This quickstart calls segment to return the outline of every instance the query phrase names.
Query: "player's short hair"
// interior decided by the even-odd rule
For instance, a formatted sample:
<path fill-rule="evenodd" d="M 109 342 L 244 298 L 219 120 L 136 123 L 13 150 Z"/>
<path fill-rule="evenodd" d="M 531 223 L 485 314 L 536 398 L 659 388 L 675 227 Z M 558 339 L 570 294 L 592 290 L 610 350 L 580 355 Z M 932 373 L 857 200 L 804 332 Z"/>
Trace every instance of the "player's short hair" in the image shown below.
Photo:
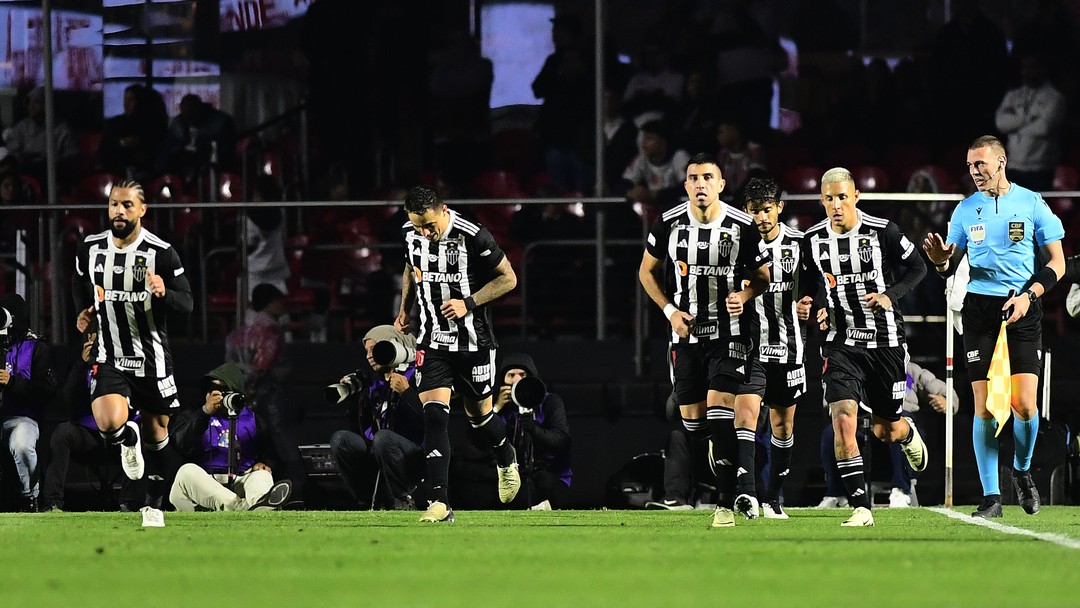
<path fill-rule="evenodd" d="M 854 182 L 853 176 L 849 170 L 843 167 L 834 167 L 824 173 L 821 179 L 821 185 L 833 183 Z"/>
<path fill-rule="evenodd" d="M 977 138 L 970 144 L 968 150 L 974 150 L 985 147 L 990 147 L 997 153 L 1004 156 L 1007 156 L 1005 147 L 1002 141 L 994 135 L 985 135 Z"/>
<path fill-rule="evenodd" d="M 146 199 L 144 189 L 141 183 L 133 179 L 124 179 L 114 182 L 110 191 L 110 198 L 112 190 L 119 189 L 134 189 L 140 202 L 144 204 L 146 203 Z"/>
<path fill-rule="evenodd" d="M 713 164 L 719 168 L 719 161 L 713 154 L 707 153 L 697 153 L 690 157 L 684 170 L 688 169 L 690 165 L 701 164 Z"/>
<path fill-rule="evenodd" d="M 444 203 L 442 198 L 434 187 L 420 185 L 422 186 L 415 186 L 406 193 L 404 200 L 404 207 L 407 213 L 422 215 L 429 210 L 435 210 L 441 208 Z"/>
<path fill-rule="evenodd" d="M 781 201 L 781 189 L 777 180 L 766 177 L 754 177 L 749 179 L 744 187 L 742 199 L 744 207 L 749 207 L 767 203 L 776 203 Z"/>

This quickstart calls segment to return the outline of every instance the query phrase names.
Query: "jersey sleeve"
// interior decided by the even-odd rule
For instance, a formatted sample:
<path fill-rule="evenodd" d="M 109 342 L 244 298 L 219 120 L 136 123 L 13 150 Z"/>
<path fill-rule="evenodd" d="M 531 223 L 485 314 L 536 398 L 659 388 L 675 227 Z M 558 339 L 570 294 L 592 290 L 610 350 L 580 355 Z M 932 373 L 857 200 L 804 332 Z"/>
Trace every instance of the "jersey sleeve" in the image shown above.
<path fill-rule="evenodd" d="M 89 246 L 84 240 L 80 245 L 75 258 L 75 268 L 71 278 L 73 300 L 77 311 L 85 310 L 94 302 L 94 296 L 92 282 L 92 277 L 89 266 Z"/>
<path fill-rule="evenodd" d="M 963 205 L 962 202 L 954 208 L 948 227 L 948 233 L 946 239 L 946 245 L 956 245 L 957 249 L 967 249 L 967 233 L 962 221 L 963 217 L 962 211 Z"/>
<path fill-rule="evenodd" d="M 478 263 L 477 267 L 485 272 L 493 272 L 506 256 L 502 249 L 498 245 L 490 231 L 483 227 L 480 228 L 475 237 L 473 254 Z"/>
<path fill-rule="evenodd" d="M 899 229 L 895 223 L 890 220 L 882 234 L 882 244 L 886 259 L 888 264 L 907 266 L 901 275 L 894 265 L 896 279 L 894 283 L 886 288 L 885 295 L 894 303 L 911 291 L 926 276 L 926 266 L 920 254 L 914 245 Z"/>
<path fill-rule="evenodd" d="M 739 258 L 736 262 L 748 270 L 754 270 L 769 263 L 771 258 L 768 248 L 763 247 L 759 232 L 752 225 L 746 227 L 740 231 L 740 237 Z"/>
<path fill-rule="evenodd" d="M 1059 241 L 1064 238 L 1063 222 L 1053 212 L 1042 196 L 1036 193 L 1036 200 L 1034 208 L 1034 237 L 1037 246 L 1044 246 Z"/>
<path fill-rule="evenodd" d="M 174 310 L 185 313 L 190 313 L 193 309 L 193 298 L 190 283 L 180 259 L 174 248 L 170 247 L 161 252 L 158 257 L 155 273 L 162 277 L 166 290 L 164 300 L 167 305 Z"/>
<path fill-rule="evenodd" d="M 910 265 L 912 256 L 917 256 L 918 254 L 916 247 L 899 229 L 897 225 L 891 221 L 889 221 L 883 233 L 883 242 L 886 252 L 890 259 L 899 261 Z"/>
<path fill-rule="evenodd" d="M 666 248 L 670 229 L 668 223 L 661 218 L 657 218 L 653 224 L 646 239 L 646 250 L 650 255 L 659 260 L 664 260 L 667 256 Z"/>

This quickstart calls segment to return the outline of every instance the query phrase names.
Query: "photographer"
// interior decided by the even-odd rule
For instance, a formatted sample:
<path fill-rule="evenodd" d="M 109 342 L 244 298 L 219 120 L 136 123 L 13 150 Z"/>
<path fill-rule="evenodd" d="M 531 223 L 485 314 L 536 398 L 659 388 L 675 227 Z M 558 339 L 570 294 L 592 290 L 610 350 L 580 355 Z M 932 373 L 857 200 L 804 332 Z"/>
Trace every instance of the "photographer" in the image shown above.
<path fill-rule="evenodd" d="M 345 484 L 358 504 L 364 504 L 372 494 L 364 480 L 377 470 L 376 498 L 372 507 L 381 506 L 397 510 L 415 510 L 415 502 L 410 494 L 424 476 L 424 455 L 421 448 L 424 430 L 423 410 L 418 393 L 412 381 L 415 371 L 415 339 L 400 332 L 391 325 L 382 325 L 372 329 L 363 337 L 369 368 L 361 369 L 343 379 L 347 383 L 327 388 L 348 386 L 352 394 L 338 393 L 339 404 L 351 396 L 351 430 L 339 430 L 330 439 L 330 453 Z M 396 343 L 406 354 L 407 360 L 397 365 L 379 365 L 373 356 L 374 345 L 385 341 Z"/>
<path fill-rule="evenodd" d="M 38 421 L 46 405 L 53 397 L 57 388 L 50 350 L 46 342 L 28 329 L 25 301 L 17 293 L 0 296 L 0 368 L 0 423 L 2 427 L 0 439 L 10 452 L 21 483 L 21 511 L 38 512 L 39 478 L 36 447 L 39 436 Z"/>
<path fill-rule="evenodd" d="M 561 397 L 548 391 L 539 378 L 532 358 L 524 354 L 511 354 L 505 358 L 496 377 L 501 380 L 492 408 L 504 421 L 510 439 L 518 455 L 523 481 L 522 490 L 511 504 L 511 508 L 544 510 L 564 507 L 571 482 L 570 456 L 571 438 L 565 407 Z M 455 503 L 470 508 L 496 508 L 501 505 L 492 491 L 492 450 L 480 448 L 484 443 L 473 433 L 471 445 L 463 446 L 455 460 Z M 533 379 L 531 383 L 519 384 L 525 378 Z"/>
<path fill-rule="evenodd" d="M 187 463 L 180 467 L 170 492 L 170 501 L 180 511 L 213 510 L 218 511 L 273 510 L 281 508 L 291 494 L 291 482 L 287 480 L 274 483 L 270 464 L 275 463 L 276 453 L 269 429 L 252 410 L 244 407 L 243 375 L 239 367 L 228 362 L 208 373 L 203 380 L 205 402 L 201 408 L 184 410 L 172 418 L 169 429 Z M 235 448 L 235 456 L 230 464 L 230 443 Z M 235 423 L 235 435 L 229 431 Z"/>

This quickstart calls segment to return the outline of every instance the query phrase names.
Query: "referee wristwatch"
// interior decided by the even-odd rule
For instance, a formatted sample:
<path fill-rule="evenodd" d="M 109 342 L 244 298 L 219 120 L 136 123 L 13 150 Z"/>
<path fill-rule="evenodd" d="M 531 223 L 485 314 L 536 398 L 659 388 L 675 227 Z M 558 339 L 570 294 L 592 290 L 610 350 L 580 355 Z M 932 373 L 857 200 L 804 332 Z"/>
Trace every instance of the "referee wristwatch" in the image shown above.
<path fill-rule="evenodd" d="M 1039 297 L 1033 290 L 1029 289 L 1024 292 L 1028 295 L 1029 302 L 1033 303 L 1037 301 Z"/>

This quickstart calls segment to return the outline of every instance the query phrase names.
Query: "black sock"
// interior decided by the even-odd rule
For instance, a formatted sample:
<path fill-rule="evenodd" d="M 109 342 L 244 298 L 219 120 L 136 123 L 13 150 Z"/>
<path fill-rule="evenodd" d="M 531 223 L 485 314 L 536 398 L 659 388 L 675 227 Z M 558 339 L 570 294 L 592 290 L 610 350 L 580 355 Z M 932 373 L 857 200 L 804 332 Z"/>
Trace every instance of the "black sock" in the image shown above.
<path fill-rule="evenodd" d="M 861 507 L 872 508 L 866 488 L 863 460 L 860 454 L 848 459 L 837 459 L 837 467 L 848 494 L 850 505 L 854 508 Z"/>
<path fill-rule="evenodd" d="M 756 497 L 756 441 L 754 429 L 735 428 L 738 445 L 738 458 L 736 478 L 738 493 Z"/>
<path fill-rule="evenodd" d="M 899 440 L 899 445 L 909 445 L 912 441 L 914 437 L 914 431 L 913 427 L 909 422 L 909 432 L 903 439 Z"/>
<path fill-rule="evenodd" d="M 516 461 L 515 451 L 506 437 L 506 427 L 501 417 L 492 410 L 487 414 L 477 418 L 469 417 L 470 424 L 485 441 L 494 448 L 497 465 L 502 468 L 508 466 Z"/>
<path fill-rule="evenodd" d="M 430 500 L 443 502 L 448 505 L 448 485 L 450 444 L 448 434 L 449 408 L 447 404 L 437 401 L 430 401 L 424 404 L 424 440 L 426 476 Z"/>
<path fill-rule="evenodd" d="M 146 461 L 147 493 L 146 491 L 147 505 L 160 510 L 181 462 L 181 456 L 171 444 L 168 435 L 160 443 L 143 443 L 143 449 Z"/>
<path fill-rule="evenodd" d="M 716 477 L 717 489 L 720 496 L 720 504 L 734 503 L 735 477 L 735 464 L 738 459 L 738 449 L 734 426 L 734 411 L 728 408 L 713 406 L 706 409 L 709 425 L 712 448 L 710 465 Z"/>
<path fill-rule="evenodd" d="M 101 436 L 108 445 L 123 445 L 129 447 L 135 446 L 137 439 L 135 431 L 126 424 L 113 431 L 109 432 L 98 430 Z"/>
<path fill-rule="evenodd" d="M 783 485 L 789 472 L 792 455 L 794 436 L 790 435 L 787 439 L 779 439 L 773 435 L 771 442 L 771 453 L 769 466 L 768 501 L 777 505 L 781 500 Z"/>

